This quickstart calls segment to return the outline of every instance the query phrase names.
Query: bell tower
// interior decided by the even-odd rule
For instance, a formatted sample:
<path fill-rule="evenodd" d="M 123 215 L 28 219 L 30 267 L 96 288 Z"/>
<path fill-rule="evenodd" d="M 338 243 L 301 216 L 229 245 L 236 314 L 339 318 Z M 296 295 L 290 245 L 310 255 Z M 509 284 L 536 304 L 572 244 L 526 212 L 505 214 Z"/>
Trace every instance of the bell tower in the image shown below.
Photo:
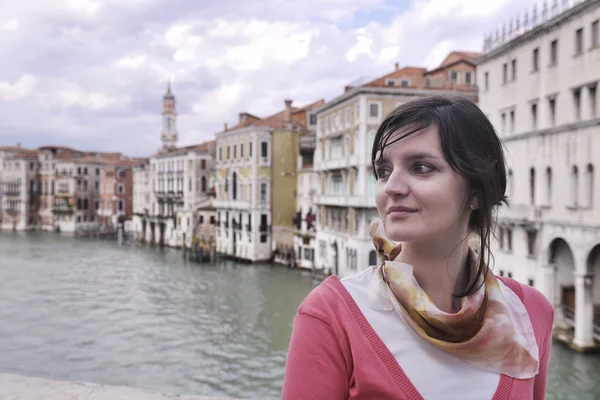
<path fill-rule="evenodd" d="M 171 90 L 171 85 L 169 81 L 167 91 L 163 97 L 162 124 L 161 140 L 163 145 L 163 150 L 169 150 L 175 148 L 177 144 L 177 138 L 178 138 L 176 126 L 176 119 L 177 115 L 175 109 L 175 98 Z"/>

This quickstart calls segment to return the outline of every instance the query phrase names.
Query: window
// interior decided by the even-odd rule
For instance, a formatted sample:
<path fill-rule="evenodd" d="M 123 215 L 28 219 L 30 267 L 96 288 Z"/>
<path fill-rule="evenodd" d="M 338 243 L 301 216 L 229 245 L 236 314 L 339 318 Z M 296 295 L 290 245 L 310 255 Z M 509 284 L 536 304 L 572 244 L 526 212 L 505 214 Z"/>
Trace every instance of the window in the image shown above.
<path fill-rule="evenodd" d="M 263 141 L 262 143 L 261 141 L 261 157 L 263 158 L 267 158 L 268 156 L 268 142 Z"/>
<path fill-rule="evenodd" d="M 556 122 L 556 99 L 554 98 L 550 98 L 548 103 L 549 107 L 549 110 L 550 126 L 555 126 Z"/>
<path fill-rule="evenodd" d="M 233 148 L 233 158 L 236 159 L 237 157 L 237 145 L 234 145 Z"/>
<path fill-rule="evenodd" d="M 124 210 L 124 204 L 123 200 L 118 200 L 118 210 L 121 212 L 125 211 Z"/>
<path fill-rule="evenodd" d="M 583 28 L 580 28 L 576 30 L 575 35 L 575 55 L 579 55 L 583 53 Z"/>
<path fill-rule="evenodd" d="M 222 159 L 222 147 L 219 147 L 219 154 L 218 156 L 220 162 Z"/>
<path fill-rule="evenodd" d="M 506 113 L 503 112 L 501 115 L 501 125 L 502 133 L 506 133 Z"/>
<path fill-rule="evenodd" d="M 507 229 L 507 249 L 508 251 L 512 251 L 512 229 Z"/>
<path fill-rule="evenodd" d="M 539 69 L 539 48 L 535 48 L 533 51 L 532 56 L 532 70 L 533 72 L 537 72 Z"/>
<path fill-rule="evenodd" d="M 534 280 L 532 279 L 528 279 L 528 285 L 532 287 L 534 287 Z"/>
<path fill-rule="evenodd" d="M 549 166 L 546 170 L 546 197 L 545 202 L 547 206 L 550 206 L 552 202 L 552 170 Z"/>
<path fill-rule="evenodd" d="M 235 200 L 237 199 L 237 173 L 235 172 L 233 172 L 232 177 L 232 199 Z"/>
<path fill-rule="evenodd" d="M 312 125 L 316 125 L 317 121 L 317 116 L 313 114 L 311 114 L 310 117 L 310 124 Z"/>
<path fill-rule="evenodd" d="M 344 184 L 342 175 L 338 172 L 339 173 L 334 173 L 331 178 L 331 187 L 330 194 L 333 195 L 343 195 L 344 193 Z"/>
<path fill-rule="evenodd" d="M 249 142 L 249 147 L 248 156 L 251 157 L 252 157 L 253 149 L 253 142 Z"/>
<path fill-rule="evenodd" d="M 528 230 L 527 233 L 527 240 L 528 256 L 535 256 L 536 252 L 536 243 L 537 231 L 533 230 Z"/>
<path fill-rule="evenodd" d="M 203 159 L 201 161 L 201 169 L 204 170 L 206 169 L 206 161 L 207 160 Z"/>
<path fill-rule="evenodd" d="M 387 79 L 386 81 L 386 85 L 391 87 L 395 86 L 395 80 L 393 79 Z"/>
<path fill-rule="evenodd" d="M 244 156 L 244 146 L 243 144 L 244 143 L 240 144 L 240 158 L 243 158 Z"/>
<path fill-rule="evenodd" d="M 514 58 L 511 62 L 511 80 L 514 81 L 516 80 L 517 72 L 517 60 L 515 59 Z"/>
<path fill-rule="evenodd" d="M 599 46 L 600 44 L 599 22 L 599 20 L 595 20 L 591 25 L 591 48 L 595 48 Z"/>
<path fill-rule="evenodd" d="M 472 73 L 470 72 L 465 72 L 465 83 L 467 86 L 471 86 L 472 84 Z"/>
<path fill-rule="evenodd" d="M 380 117 L 380 104 L 378 103 L 370 103 L 369 106 L 369 118 L 372 119 L 379 119 Z"/>
<path fill-rule="evenodd" d="M 588 164 L 586 168 L 584 186 L 585 193 L 584 194 L 584 206 L 588 208 L 593 207 L 593 203 L 594 199 L 593 200 L 594 188 L 594 170 L 592 164 Z"/>
<path fill-rule="evenodd" d="M 267 201 L 267 184 L 265 183 L 261 183 L 260 186 L 260 201 L 265 202 Z"/>
<path fill-rule="evenodd" d="M 99 176 L 100 174 L 100 169 L 98 168 L 96 168 L 95 171 L 96 176 Z"/>
<path fill-rule="evenodd" d="M 428 76 L 425 80 L 425 83 L 426 87 L 430 87 L 431 85 L 431 80 Z"/>
<path fill-rule="evenodd" d="M 456 84 L 458 83 L 458 76 L 459 76 L 457 71 L 451 71 L 450 74 L 450 81 Z"/>
<path fill-rule="evenodd" d="M 207 181 L 206 183 L 206 177 L 204 176 L 202 176 L 201 181 L 201 190 L 202 192 L 206 192 L 207 188 L 206 185 Z"/>
<path fill-rule="evenodd" d="M 410 81 L 407 79 L 402 79 L 401 82 L 401 87 L 409 87 L 410 85 Z"/>
<path fill-rule="evenodd" d="M 515 112 L 516 111 L 512 110 L 510 112 L 510 132 L 513 133 L 515 132 Z"/>
<path fill-rule="evenodd" d="M 503 84 L 506 84 L 508 80 L 508 65 L 509 64 L 505 63 L 503 65 Z"/>
<path fill-rule="evenodd" d="M 597 115 L 597 84 L 592 85 L 594 86 L 588 86 L 589 98 L 590 114 L 591 118 L 595 118 Z"/>
<path fill-rule="evenodd" d="M 530 168 L 529 180 L 530 198 L 530 204 L 535 205 L 535 168 L 531 167 L 533 168 Z"/>
<path fill-rule="evenodd" d="M 557 63 L 558 55 L 558 40 L 555 40 L 551 42 L 550 49 L 550 66 L 552 66 L 556 64 Z"/>
<path fill-rule="evenodd" d="M 202 224 L 204 223 L 204 215 L 200 215 L 199 218 L 199 223 Z"/>
<path fill-rule="evenodd" d="M 215 224 L 215 216 L 210 216 L 210 224 L 213 225 Z"/>
<path fill-rule="evenodd" d="M 342 139 L 341 137 L 337 137 L 332 139 L 331 138 L 330 151 L 330 159 L 334 160 L 343 157 L 342 143 Z"/>
<path fill-rule="evenodd" d="M 227 151 L 226 156 L 227 154 L 227 160 L 231 159 L 230 158 L 230 148 L 231 147 L 227 146 Z"/>
<path fill-rule="evenodd" d="M 580 88 L 573 90 L 573 105 L 574 117 L 577 122 L 581 119 L 581 90 Z"/>
<path fill-rule="evenodd" d="M 571 207 L 577 207 L 578 203 L 579 182 L 578 171 L 577 165 L 572 167 L 571 178 L 571 184 L 570 203 Z"/>
<path fill-rule="evenodd" d="M 537 122 L 538 116 L 537 107 L 537 103 L 533 103 L 532 105 L 531 103 L 531 126 L 533 130 L 537 129 Z"/>
<path fill-rule="evenodd" d="M 489 88 L 489 72 L 485 72 L 484 77 L 484 85 L 486 92 Z"/>

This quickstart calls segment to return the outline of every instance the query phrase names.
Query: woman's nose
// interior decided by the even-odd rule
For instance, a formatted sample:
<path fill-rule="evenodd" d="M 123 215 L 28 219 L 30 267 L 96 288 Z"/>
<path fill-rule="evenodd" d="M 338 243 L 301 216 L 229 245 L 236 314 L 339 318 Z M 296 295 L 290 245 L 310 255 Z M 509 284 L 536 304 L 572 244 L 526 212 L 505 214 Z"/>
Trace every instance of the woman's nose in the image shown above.
<path fill-rule="evenodd" d="M 409 186 L 407 182 L 405 174 L 401 171 L 395 170 L 389 176 L 384 188 L 384 193 L 389 197 L 404 196 L 408 194 L 409 190 Z"/>

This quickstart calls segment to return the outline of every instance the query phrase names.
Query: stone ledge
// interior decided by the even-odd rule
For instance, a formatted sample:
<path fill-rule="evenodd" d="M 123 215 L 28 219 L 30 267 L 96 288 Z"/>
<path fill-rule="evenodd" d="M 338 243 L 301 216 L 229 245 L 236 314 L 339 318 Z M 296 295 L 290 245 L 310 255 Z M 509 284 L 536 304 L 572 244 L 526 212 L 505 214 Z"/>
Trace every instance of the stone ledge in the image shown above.
<path fill-rule="evenodd" d="M 176 399 L 181 400 L 236 400 L 231 398 L 192 396 L 169 394 L 165 394 L 149 390 L 117 386 L 111 386 L 93 383 L 80 382 L 57 381 L 48 379 L 0 373 L 0 400 L 38 400 L 42 398 L 46 400 L 76 400 L 80 399 L 93 400 L 170 400 Z"/>

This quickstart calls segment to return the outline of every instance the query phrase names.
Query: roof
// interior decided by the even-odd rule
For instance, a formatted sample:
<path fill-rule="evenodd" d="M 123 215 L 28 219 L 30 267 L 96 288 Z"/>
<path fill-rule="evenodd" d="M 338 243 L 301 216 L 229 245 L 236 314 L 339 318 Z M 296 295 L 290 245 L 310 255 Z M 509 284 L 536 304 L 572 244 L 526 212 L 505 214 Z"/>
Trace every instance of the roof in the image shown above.
<path fill-rule="evenodd" d="M 242 124 L 244 125 L 239 124 L 232 128 L 223 131 L 224 133 L 251 126 L 254 127 L 258 127 L 278 129 L 284 129 L 290 127 L 286 119 L 286 109 L 282 110 L 269 116 L 261 119 L 253 116 L 256 120 Z M 306 128 L 307 114 L 314 109 L 325 104 L 325 99 L 321 99 L 300 107 L 291 107 L 291 129 Z M 249 116 L 251 116 L 251 114 L 244 113 Z"/>
<path fill-rule="evenodd" d="M 406 87 L 415 87 L 420 88 L 425 86 L 424 74 L 426 73 L 426 69 L 421 67 L 403 67 L 381 77 L 375 79 L 361 86 L 374 87 L 381 87 L 388 86 L 388 79 L 401 79 L 405 78 L 409 80 L 409 85 Z"/>
<path fill-rule="evenodd" d="M 216 141 L 212 140 L 213 141 L 207 141 L 200 144 L 197 144 L 170 149 L 162 150 L 154 156 L 161 157 L 166 157 L 180 155 L 184 155 L 191 151 L 198 152 L 204 152 L 211 153 L 215 152 L 216 145 Z"/>

